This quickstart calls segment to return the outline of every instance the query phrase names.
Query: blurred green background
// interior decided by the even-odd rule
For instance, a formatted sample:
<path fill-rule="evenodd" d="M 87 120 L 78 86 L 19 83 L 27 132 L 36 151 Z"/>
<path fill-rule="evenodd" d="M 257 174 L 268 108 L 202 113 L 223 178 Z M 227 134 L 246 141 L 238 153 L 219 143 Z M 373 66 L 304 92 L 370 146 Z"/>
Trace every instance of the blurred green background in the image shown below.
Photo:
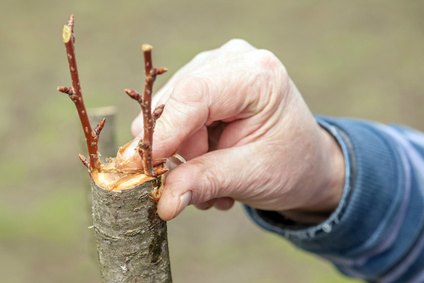
<path fill-rule="evenodd" d="M 424 131 L 424 55 L 424 1 L 248 1 L 236 0 L 196 1 L 192 0 L 170 1 L 161 0 L 149 1 L 50 1 L 1 0 L 0 5 L 0 83 L 1 89 L 0 112 L 0 191 L 0 281 L 12 283 L 25 282 L 99 282 L 97 267 L 92 258 L 92 249 L 88 243 L 90 222 L 84 185 L 87 178 L 77 158 L 81 133 L 74 107 L 67 97 L 56 93 L 56 85 L 70 83 L 66 60 L 60 32 L 70 13 L 76 14 L 77 52 L 83 89 L 88 107 L 114 105 L 118 107 L 118 140 L 121 145 L 131 138 L 128 126 L 139 110 L 122 92 L 123 87 L 142 88 L 142 63 L 139 45 L 145 41 L 156 47 L 154 55 L 156 64 L 168 66 L 171 72 L 158 80 L 158 85 L 162 84 L 180 67 L 200 51 L 217 47 L 233 37 L 244 38 L 257 47 L 270 49 L 283 61 L 314 113 L 329 115 L 359 117 L 389 123 L 404 123 Z M 260 230 L 247 219 L 239 206 L 228 212 L 187 210 L 177 219 L 169 223 L 169 236 L 174 282 L 354 282 L 341 276 L 328 264 L 313 256 L 297 251 L 284 240 Z"/>

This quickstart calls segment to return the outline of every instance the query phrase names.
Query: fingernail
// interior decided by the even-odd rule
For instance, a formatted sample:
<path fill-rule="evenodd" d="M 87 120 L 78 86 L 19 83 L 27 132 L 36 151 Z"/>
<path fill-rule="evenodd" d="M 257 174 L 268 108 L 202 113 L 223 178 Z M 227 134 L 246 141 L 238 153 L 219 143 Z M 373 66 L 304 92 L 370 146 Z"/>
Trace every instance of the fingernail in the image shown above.
<path fill-rule="evenodd" d="M 188 206 L 191 201 L 192 196 L 192 192 L 190 191 L 188 191 L 186 192 L 180 196 L 180 198 L 178 208 L 176 214 L 177 215 L 186 207 Z"/>

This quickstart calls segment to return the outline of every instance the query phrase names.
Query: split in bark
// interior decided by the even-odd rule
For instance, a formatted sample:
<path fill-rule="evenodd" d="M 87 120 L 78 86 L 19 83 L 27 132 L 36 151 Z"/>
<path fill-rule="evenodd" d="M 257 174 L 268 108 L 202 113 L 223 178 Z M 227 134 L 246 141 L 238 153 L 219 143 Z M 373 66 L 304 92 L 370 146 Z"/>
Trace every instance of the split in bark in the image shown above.
<path fill-rule="evenodd" d="M 142 109 L 144 120 L 144 136 L 138 146 L 138 151 L 143 161 L 143 168 L 122 166 L 126 162 L 117 162 L 117 158 L 110 158 L 104 163 L 100 162 L 98 150 L 99 136 L 106 122 L 103 118 L 93 130 L 90 123 L 83 99 L 75 55 L 74 17 L 72 15 L 63 29 L 63 39 L 66 49 L 73 87 L 58 87 L 59 91 L 67 94 L 75 104 L 85 136 L 89 158 L 79 155 L 82 162 L 89 170 L 92 183 L 92 204 L 93 226 L 96 236 L 98 254 L 101 268 L 101 272 L 104 282 L 172 282 L 166 232 L 166 223 L 160 219 L 156 212 L 155 198 L 161 195 L 158 192 L 161 185 L 161 175 L 167 171 L 163 162 L 154 165 L 152 157 L 153 134 L 155 123 L 163 111 L 164 105 L 159 106 L 152 113 L 151 106 L 151 101 L 153 86 L 156 76 L 165 72 L 166 68 L 154 68 L 152 64 L 152 46 L 143 44 L 143 51 L 145 62 L 145 73 L 146 77 L 143 95 L 138 94 L 135 90 L 126 90 L 129 96 L 137 100 Z M 125 146 L 118 150 L 118 156 L 125 148 Z"/>

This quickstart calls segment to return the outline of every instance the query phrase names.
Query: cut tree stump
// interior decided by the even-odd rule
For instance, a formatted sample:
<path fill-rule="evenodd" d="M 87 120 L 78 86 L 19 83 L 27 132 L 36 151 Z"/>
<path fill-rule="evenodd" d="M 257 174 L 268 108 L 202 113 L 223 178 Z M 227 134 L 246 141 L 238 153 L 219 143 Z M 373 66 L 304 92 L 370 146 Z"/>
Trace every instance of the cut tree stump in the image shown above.
<path fill-rule="evenodd" d="M 91 179 L 93 228 L 95 232 L 101 274 L 104 282 L 111 283 L 129 282 L 134 283 L 172 283 L 167 238 L 167 230 L 166 223 L 159 218 L 156 205 L 160 192 L 162 176 L 167 170 L 164 166 L 165 159 L 155 162 L 152 157 L 153 133 L 155 123 L 163 111 L 165 105 L 161 105 L 152 111 L 151 104 L 154 82 L 157 76 L 167 71 L 164 67 L 154 68 L 152 62 L 152 46 L 145 44 L 142 48 L 145 64 L 145 84 L 142 96 L 134 90 L 125 89 L 126 93 L 138 102 L 142 110 L 144 118 L 144 138 L 139 141 L 136 149 L 142 161 L 142 165 L 133 162 L 135 157 L 129 159 L 120 155 L 131 143 L 120 148 L 116 158 L 101 160 L 99 152 L 99 138 L 106 122 L 105 118 L 100 119 L 94 128 L 91 123 L 84 103 L 75 54 L 74 18 L 72 14 L 69 21 L 63 28 L 62 37 L 65 45 L 71 78 L 72 86 L 59 86 L 57 90 L 69 96 L 74 103 L 82 126 L 87 147 L 88 158 L 80 154 L 79 158 L 87 168 Z"/>
<path fill-rule="evenodd" d="M 150 192 L 160 185 L 160 179 L 153 179 L 134 188 L 118 191 L 107 191 L 92 183 L 92 205 L 93 227 L 95 232 L 101 273 L 104 282 L 150 282 L 167 283 L 172 282 L 167 239 L 167 229 L 166 222 L 160 219 L 156 212 L 156 203 L 150 198 Z"/>

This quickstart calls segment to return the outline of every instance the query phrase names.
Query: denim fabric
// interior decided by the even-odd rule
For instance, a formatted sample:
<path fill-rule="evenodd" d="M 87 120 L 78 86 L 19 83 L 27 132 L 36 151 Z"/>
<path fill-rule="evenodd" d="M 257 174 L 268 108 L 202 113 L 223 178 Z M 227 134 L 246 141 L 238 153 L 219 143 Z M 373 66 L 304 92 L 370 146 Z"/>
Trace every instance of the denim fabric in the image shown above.
<path fill-rule="evenodd" d="M 346 179 L 341 200 L 337 208 L 326 221 L 316 226 L 308 227 L 295 223 L 275 212 L 259 210 L 246 206 L 246 210 L 254 222 L 265 229 L 283 236 L 302 249 L 316 254 L 332 262 L 340 271 L 349 276 L 363 279 L 370 282 L 424 282 L 424 135 L 419 132 L 399 126 L 388 126 L 359 120 L 316 117 L 318 123 L 332 135 L 341 146 L 345 160 Z"/>

